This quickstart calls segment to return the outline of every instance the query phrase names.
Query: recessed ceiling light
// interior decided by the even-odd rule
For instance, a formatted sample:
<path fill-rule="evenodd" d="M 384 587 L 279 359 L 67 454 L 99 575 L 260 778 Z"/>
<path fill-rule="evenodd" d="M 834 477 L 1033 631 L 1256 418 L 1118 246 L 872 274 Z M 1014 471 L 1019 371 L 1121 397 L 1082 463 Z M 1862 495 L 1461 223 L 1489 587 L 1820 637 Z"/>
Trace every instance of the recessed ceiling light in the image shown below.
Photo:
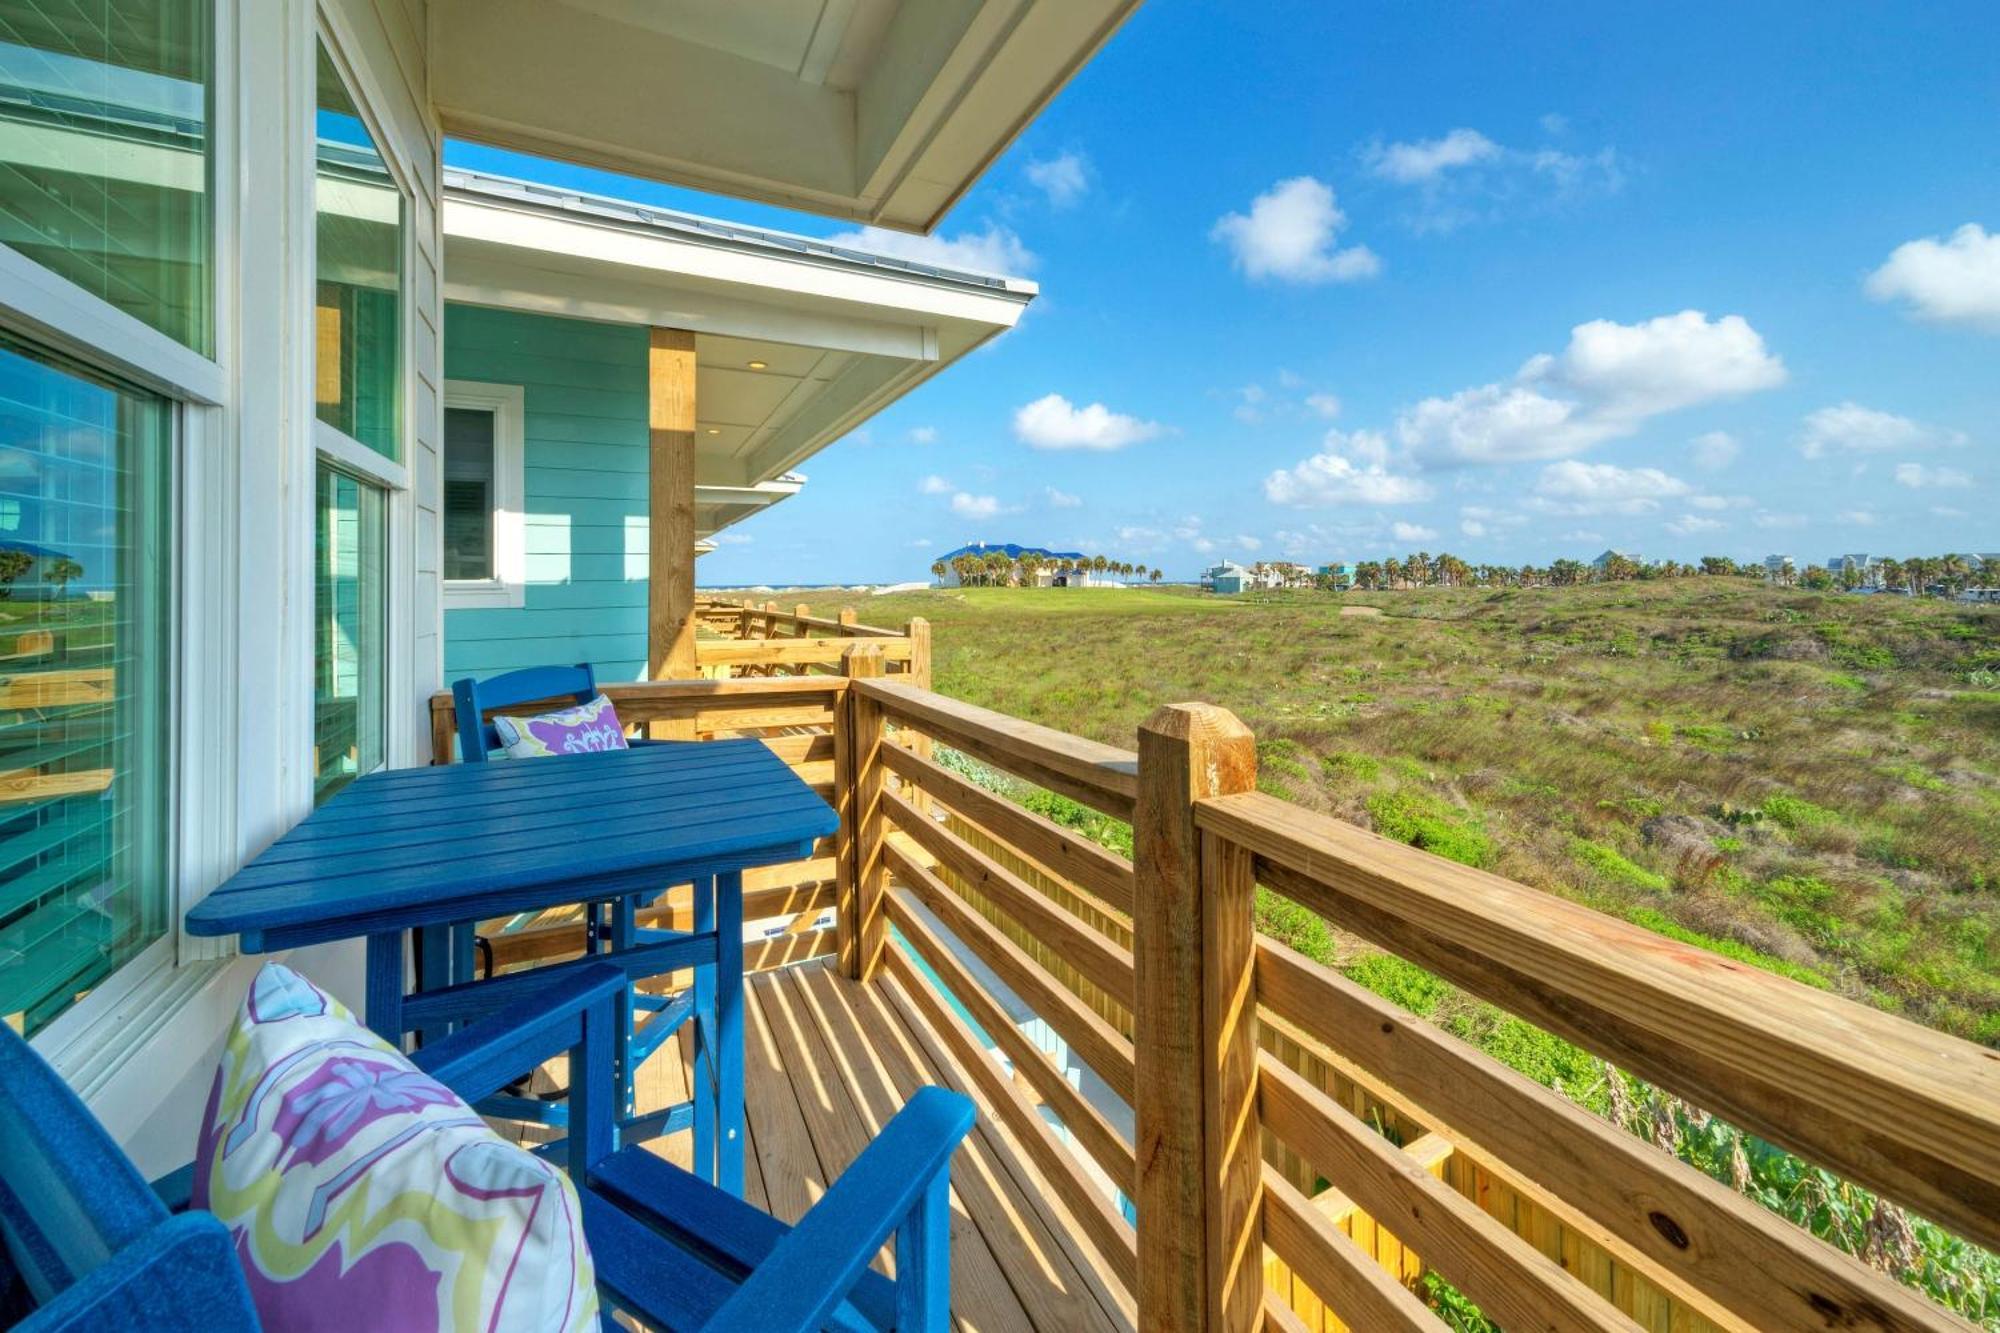
<path fill-rule="evenodd" d="M 753 359 L 747 362 L 749 368 L 755 370 L 762 370 L 767 368 L 767 362 Z"/>
<path fill-rule="evenodd" d="M 717 435 L 720 433 L 719 428 L 709 427 L 707 430 L 707 434 L 712 435 Z"/>

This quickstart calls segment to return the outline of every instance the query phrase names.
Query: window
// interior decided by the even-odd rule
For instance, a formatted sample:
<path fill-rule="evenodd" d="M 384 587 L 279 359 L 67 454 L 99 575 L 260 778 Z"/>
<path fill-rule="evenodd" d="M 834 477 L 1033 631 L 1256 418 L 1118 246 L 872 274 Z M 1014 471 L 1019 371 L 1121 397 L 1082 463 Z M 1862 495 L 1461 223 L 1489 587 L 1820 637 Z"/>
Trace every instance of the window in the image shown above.
<path fill-rule="evenodd" d="M 404 198 L 323 43 L 318 50 L 317 79 L 316 271 L 317 277 L 315 401 L 319 420 L 391 461 L 399 459 L 402 417 L 401 337 Z"/>
<path fill-rule="evenodd" d="M 167 401 L 108 380 L 0 335 L 0 510 L 14 519 L 0 535 L 0 826 L 0 1021 L 30 1035 L 168 931 L 170 909 L 167 784 L 170 729 L 171 489 L 169 467 L 174 411 Z"/>
<path fill-rule="evenodd" d="M 450 380 L 445 391 L 443 514 L 443 549 L 444 602 L 447 609 L 523 606 L 526 561 L 523 510 L 523 389 L 519 386 Z"/>
<path fill-rule="evenodd" d="M 212 353 L 212 0 L 65 0 L 52 3 L 0 3 L 0 238 L 24 255 L 204 356 Z"/>
<path fill-rule="evenodd" d="M 360 775 L 380 767 L 385 757 L 386 499 L 381 489 L 322 462 L 317 473 L 315 517 L 315 562 L 314 801 L 318 805 Z"/>
<path fill-rule="evenodd" d="M 354 779 L 383 765 L 387 754 L 389 523 L 392 490 L 405 484 L 399 461 L 404 407 L 401 333 L 405 198 L 324 42 L 317 54 L 315 393 L 321 458 L 316 477 L 314 553 L 314 802 L 323 802 Z"/>

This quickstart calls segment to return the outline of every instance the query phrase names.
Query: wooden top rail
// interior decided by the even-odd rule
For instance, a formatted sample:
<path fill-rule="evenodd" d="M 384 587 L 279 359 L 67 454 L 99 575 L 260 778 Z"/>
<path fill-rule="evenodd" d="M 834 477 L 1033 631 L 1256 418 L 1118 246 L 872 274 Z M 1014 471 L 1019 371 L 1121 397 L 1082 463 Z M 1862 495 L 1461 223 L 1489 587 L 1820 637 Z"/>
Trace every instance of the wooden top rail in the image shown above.
<path fill-rule="evenodd" d="M 2000 1248 L 2000 1054 L 1640 928 L 1486 872 L 1462 866 L 1260 793 L 1249 792 L 1197 801 L 1196 825 L 1255 856 L 1257 879 L 1332 921 L 1760 1136 L 1881 1193 L 1989 1248 Z"/>
<path fill-rule="evenodd" d="M 847 680 L 837 676 L 788 676 L 762 679 L 698 679 L 601 684 L 600 689 L 612 702 L 622 723 L 629 726 L 667 719 L 714 720 L 719 713 L 739 717 L 744 727 L 814 721 L 825 724 L 847 688 Z M 452 763 L 455 734 L 455 703 L 449 690 L 435 692 L 429 699 L 433 764 Z M 489 720 L 495 711 L 525 714 L 574 706 L 568 696 L 487 711 Z"/>
<path fill-rule="evenodd" d="M 881 707 L 893 721 L 912 726 L 988 764 L 1118 818 L 1131 820 L 1138 790 L 1138 755 L 937 694 L 904 681 L 879 678 L 853 681 L 853 688 Z"/>
<path fill-rule="evenodd" d="M 833 636 L 846 638 L 905 637 L 903 631 L 842 620 L 768 609 L 753 603 L 740 603 L 722 599 L 698 598 L 700 611 L 738 613 L 747 611 L 759 617 L 767 617 L 772 625 L 780 625 L 797 631 L 818 630 Z"/>
<path fill-rule="evenodd" d="M 870 636 L 857 638 L 737 639 L 699 639 L 695 645 L 699 665 L 838 665 L 847 649 L 861 643 L 880 646 L 885 662 L 909 662 L 913 655 L 913 640 L 903 636 L 887 637 Z"/>

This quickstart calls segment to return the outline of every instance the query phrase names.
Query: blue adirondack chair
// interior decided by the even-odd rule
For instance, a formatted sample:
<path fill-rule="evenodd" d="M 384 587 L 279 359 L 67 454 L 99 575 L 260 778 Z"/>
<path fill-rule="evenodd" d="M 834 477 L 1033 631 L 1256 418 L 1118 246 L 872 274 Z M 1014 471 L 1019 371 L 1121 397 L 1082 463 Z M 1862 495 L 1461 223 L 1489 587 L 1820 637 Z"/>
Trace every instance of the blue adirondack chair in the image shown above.
<path fill-rule="evenodd" d="M 487 716 L 493 711 L 569 697 L 577 706 L 588 702 L 598 693 L 593 667 L 588 662 L 568 666 L 543 666 L 520 669 L 482 680 L 467 677 L 452 684 L 460 762 L 486 763 L 503 742 Z M 634 992 L 634 1006 L 649 1011 L 649 1017 L 634 1030 L 628 1019 L 620 1031 L 621 1068 L 636 1072 L 685 1023 L 702 1015 L 693 995 L 660 996 Z M 584 905 L 585 951 L 592 954 L 604 948 L 623 949 L 666 937 L 637 926 L 633 898 Z M 427 931 L 418 948 L 419 974 L 425 989 L 471 978 L 473 953 L 482 950 L 490 968 L 490 944 L 467 927 L 451 932 L 449 976 L 444 965 L 429 961 L 447 946 L 443 930 Z M 560 1128 L 568 1124 L 568 1111 L 560 1103 L 520 1096 L 511 1091 L 497 1095 L 480 1108 L 485 1112 Z M 696 928 L 713 928 L 713 881 L 693 885 Z M 632 1071 L 621 1077 L 625 1114 L 631 1114 Z M 672 743 L 633 738 L 629 744 Z"/>
<path fill-rule="evenodd" d="M 825 1328 L 942 1331 L 949 1321 L 949 1161 L 975 1115 L 964 1096 L 934 1087 L 920 1090 L 797 1225 L 789 1227 L 643 1149 L 615 1146 L 613 1073 L 615 1019 L 626 978 L 610 966 L 572 970 L 419 1051 L 414 1062 L 470 1103 L 490 1093 L 524 1068 L 567 1051 L 572 1072 L 572 1129 L 567 1155 L 612 1332 L 611 1307 L 622 1308 L 654 1328 L 774 1332 Z M 168 1333 L 234 1333 L 259 1327 L 228 1231 L 209 1213 L 171 1211 L 57 1075 L 12 1031 L 0 1027 L 0 1322 L 18 1318 L 22 1333 L 143 1328 Z M 897 1277 L 892 1281 L 869 1269 L 872 1257 L 894 1237 Z"/>

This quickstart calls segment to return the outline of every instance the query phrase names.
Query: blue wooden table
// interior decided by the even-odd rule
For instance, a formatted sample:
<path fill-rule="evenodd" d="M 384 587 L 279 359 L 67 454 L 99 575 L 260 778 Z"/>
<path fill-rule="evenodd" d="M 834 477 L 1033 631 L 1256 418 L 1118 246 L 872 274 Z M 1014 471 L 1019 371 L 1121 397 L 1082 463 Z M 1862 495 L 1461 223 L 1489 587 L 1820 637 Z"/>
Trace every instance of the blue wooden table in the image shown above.
<path fill-rule="evenodd" d="M 447 927 L 575 903 L 615 902 L 628 922 L 634 903 L 684 881 L 698 885 L 694 931 L 648 931 L 638 943 L 598 957 L 637 979 L 692 968 L 697 978 L 696 1011 L 712 1002 L 712 1036 L 714 1097 L 692 1099 L 698 1164 L 713 1137 L 716 1183 L 741 1194 L 743 1141 L 742 870 L 807 858 L 816 840 L 836 831 L 837 815 L 759 740 L 641 746 L 622 751 L 378 772 L 357 780 L 256 857 L 187 914 L 187 930 L 197 936 L 237 935 L 246 953 L 269 952 L 358 936 L 367 940 L 367 1022 L 392 1043 L 408 1031 L 469 1020 L 547 981 L 548 968 L 478 981 L 462 974 L 405 994 L 405 938 L 412 931 L 441 939 Z M 701 889 L 713 881 L 713 908 L 704 912 Z M 682 1127 L 662 1121 L 651 1133 Z"/>

